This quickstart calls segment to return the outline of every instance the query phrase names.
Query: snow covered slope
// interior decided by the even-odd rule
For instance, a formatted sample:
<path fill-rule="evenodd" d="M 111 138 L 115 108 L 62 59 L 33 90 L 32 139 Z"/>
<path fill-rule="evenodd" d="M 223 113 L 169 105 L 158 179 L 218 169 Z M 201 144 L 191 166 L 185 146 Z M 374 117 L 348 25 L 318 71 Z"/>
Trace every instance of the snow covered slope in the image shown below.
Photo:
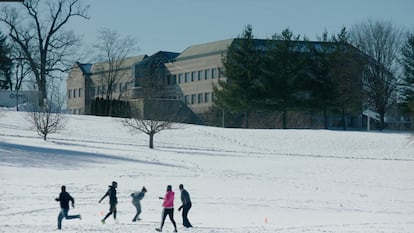
<path fill-rule="evenodd" d="M 155 136 L 155 150 L 148 149 L 148 137 L 142 134 L 132 135 L 122 125 L 119 119 L 114 118 L 68 115 L 67 120 L 67 129 L 49 137 L 49 141 L 43 141 L 26 123 L 24 113 L 1 111 L 0 119 L 0 233 L 26 232 L 30 233 L 55 232 L 59 206 L 53 199 L 59 195 L 61 185 L 66 185 L 69 193 L 75 198 L 76 208 L 69 211 L 73 214 L 82 213 L 82 220 L 64 220 L 62 231 L 67 232 L 154 232 L 159 225 L 161 212 L 161 201 L 158 197 L 163 196 L 167 185 L 171 184 L 176 194 L 175 202 L 176 210 L 180 203 L 178 185 L 182 183 L 190 193 L 193 203 L 189 218 L 195 228 L 186 230 L 182 225 L 181 212 L 175 211 L 175 218 L 180 232 L 214 233 L 279 232 L 288 233 L 311 232 L 414 232 L 414 142 L 411 134 L 401 133 L 353 132 L 318 130 L 261 130 L 227 129 L 189 125 L 177 125 L 174 129 L 162 132 Z M 113 180 L 118 181 L 118 222 L 108 219 L 104 226 L 99 221 L 109 208 L 106 198 L 101 204 L 97 203 Z M 131 223 L 135 210 L 131 202 L 130 193 L 140 190 L 144 184 L 149 191 L 142 201 L 142 221 Z M 172 225 L 167 218 L 163 232 L 173 232 Z"/>

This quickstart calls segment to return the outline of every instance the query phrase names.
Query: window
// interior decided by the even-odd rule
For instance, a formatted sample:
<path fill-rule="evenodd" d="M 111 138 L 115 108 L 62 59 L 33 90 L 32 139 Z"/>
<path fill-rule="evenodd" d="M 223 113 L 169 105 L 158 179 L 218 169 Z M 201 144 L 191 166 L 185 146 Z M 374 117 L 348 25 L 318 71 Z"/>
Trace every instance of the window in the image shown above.
<path fill-rule="evenodd" d="M 78 91 L 78 97 L 82 97 L 82 88 L 79 88 Z"/>
<path fill-rule="evenodd" d="M 210 93 L 204 93 L 204 102 L 207 103 L 209 102 L 210 98 Z"/>
<path fill-rule="evenodd" d="M 189 97 L 187 94 L 184 98 L 184 102 L 185 104 L 189 104 Z"/>
<path fill-rule="evenodd" d="M 119 83 L 119 91 L 121 94 L 122 90 L 122 83 Z"/>
<path fill-rule="evenodd" d="M 73 89 L 73 98 L 76 98 L 76 89 Z"/>
<path fill-rule="evenodd" d="M 195 104 L 196 102 L 196 94 L 192 94 L 191 97 L 191 104 Z"/>
<path fill-rule="evenodd" d="M 199 70 L 201 71 L 198 71 L 198 81 L 202 80 L 202 77 L 203 71 Z"/>
<path fill-rule="evenodd" d="M 69 89 L 68 92 L 68 97 L 70 100 L 71 96 L 71 89 Z"/>
<path fill-rule="evenodd" d="M 199 105 L 201 103 L 203 103 L 203 94 L 199 93 L 201 94 L 198 94 L 198 101 Z"/>
<path fill-rule="evenodd" d="M 217 68 L 213 68 L 211 71 L 211 78 L 213 79 L 218 77 L 217 72 Z"/>
<path fill-rule="evenodd" d="M 179 84 L 183 82 L 183 74 L 181 73 L 179 74 L 178 75 L 178 82 Z"/>
<path fill-rule="evenodd" d="M 189 82 L 189 75 L 190 75 L 187 71 L 185 74 L 185 83 Z"/>
<path fill-rule="evenodd" d="M 194 82 L 196 78 L 196 72 L 194 71 L 192 72 L 191 73 L 191 82 Z"/>
<path fill-rule="evenodd" d="M 211 70 L 207 69 L 205 70 L 204 71 L 204 79 L 207 80 L 210 78 L 210 71 Z"/>

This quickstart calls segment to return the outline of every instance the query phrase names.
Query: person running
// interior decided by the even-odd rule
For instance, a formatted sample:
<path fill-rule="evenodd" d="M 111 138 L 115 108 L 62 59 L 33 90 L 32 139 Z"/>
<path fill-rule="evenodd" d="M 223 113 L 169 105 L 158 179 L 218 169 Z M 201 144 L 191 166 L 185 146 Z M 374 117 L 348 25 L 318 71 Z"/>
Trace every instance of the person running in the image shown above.
<path fill-rule="evenodd" d="M 164 225 L 165 220 L 167 216 L 168 215 L 174 227 L 174 232 L 177 232 L 176 222 L 175 222 L 173 217 L 174 211 L 174 193 L 172 190 L 172 186 L 170 185 L 167 186 L 167 191 L 164 197 L 159 197 L 159 198 L 164 200 L 162 205 L 164 208 L 163 207 L 162 219 L 160 227 L 155 229 L 159 232 L 162 232 L 162 229 Z"/>
<path fill-rule="evenodd" d="M 60 202 L 61 211 L 59 212 L 57 226 L 58 224 L 58 229 L 60 230 L 62 225 L 62 221 L 64 218 L 69 220 L 70 219 L 77 219 L 75 218 L 81 219 L 81 215 L 68 215 L 69 209 L 69 204 L 70 200 L 72 203 L 72 207 L 75 208 L 75 202 L 73 197 L 67 192 L 66 191 L 66 186 L 62 185 L 64 186 L 61 186 L 61 193 L 60 193 L 58 198 L 55 198 L 56 201 Z"/>
<path fill-rule="evenodd" d="M 140 202 L 143 198 L 144 197 L 147 190 L 144 186 L 140 192 L 135 192 L 131 194 L 132 199 L 132 203 L 136 208 L 136 214 L 132 220 L 132 222 L 135 222 L 141 220 L 139 217 L 139 216 L 141 212 L 141 204 Z"/>
<path fill-rule="evenodd" d="M 117 210 L 116 206 L 118 202 L 117 197 L 117 193 L 116 189 L 117 187 L 117 183 L 118 182 L 114 181 L 111 183 L 113 184 L 108 186 L 109 188 L 107 192 L 105 194 L 99 201 L 100 204 L 105 197 L 109 196 L 109 201 L 110 207 L 109 211 L 105 217 L 101 220 L 102 224 L 105 224 L 106 219 L 107 219 L 112 213 L 115 221 L 116 219 Z"/>
<path fill-rule="evenodd" d="M 180 210 L 183 209 L 182 215 L 183 219 L 183 223 L 184 227 L 189 228 L 193 227 L 192 226 L 188 219 L 188 215 L 190 208 L 191 210 L 192 205 L 191 201 L 190 196 L 187 190 L 185 190 L 183 184 L 181 184 L 180 183 L 179 188 L 181 192 L 181 198 L 182 204 L 178 209 L 178 211 L 182 211 Z"/>

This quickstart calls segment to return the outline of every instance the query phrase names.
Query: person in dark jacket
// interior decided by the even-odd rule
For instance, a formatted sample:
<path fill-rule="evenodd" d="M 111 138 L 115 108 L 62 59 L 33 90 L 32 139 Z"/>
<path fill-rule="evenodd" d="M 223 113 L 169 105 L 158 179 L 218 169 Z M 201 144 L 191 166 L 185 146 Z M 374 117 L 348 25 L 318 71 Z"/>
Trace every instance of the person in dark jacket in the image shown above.
<path fill-rule="evenodd" d="M 190 196 L 187 190 L 185 190 L 183 184 L 181 184 L 180 183 L 179 188 L 181 192 L 181 198 L 182 204 L 178 209 L 179 211 L 183 210 L 182 215 L 183 219 L 183 223 L 184 227 L 188 228 L 192 227 L 192 226 L 188 219 L 188 215 L 190 208 L 191 210 L 192 205 L 191 201 Z"/>
<path fill-rule="evenodd" d="M 118 202 L 117 197 L 117 192 L 116 190 L 117 186 L 117 182 L 113 181 L 112 184 L 113 185 L 108 186 L 109 188 L 107 192 L 105 194 L 99 201 L 100 204 L 105 197 L 109 196 L 109 201 L 110 207 L 109 211 L 105 217 L 100 221 L 104 224 L 105 224 L 105 221 L 112 213 L 115 221 L 116 219 L 117 210 L 116 206 Z"/>
<path fill-rule="evenodd" d="M 132 193 L 131 195 L 132 199 L 132 203 L 136 208 L 136 214 L 132 220 L 134 222 L 138 221 L 136 220 L 142 220 L 139 217 L 139 216 L 141 212 L 141 203 L 140 203 L 144 196 L 147 191 L 147 190 L 144 186 L 141 191 Z"/>
<path fill-rule="evenodd" d="M 62 223 L 62 221 L 64 218 L 69 220 L 70 219 L 77 219 L 75 218 L 81 219 L 81 215 L 68 215 L 69 209 L 69 203 L 71 200 L 73 209 L 75 206 L 74 207 L 75 202 L 73 197 L 67 192 L 66 191 L 66 186 L 62 185 L 64 186 L 61 186 L 61 193 L 60 193 L 58 198 L 55 198 L 56 201 L 60 202 L 61 211 L 60 212 L 58 216 L 58 220 L 57 225 L 58 225 L 58 229 L 61 229 Z"/>

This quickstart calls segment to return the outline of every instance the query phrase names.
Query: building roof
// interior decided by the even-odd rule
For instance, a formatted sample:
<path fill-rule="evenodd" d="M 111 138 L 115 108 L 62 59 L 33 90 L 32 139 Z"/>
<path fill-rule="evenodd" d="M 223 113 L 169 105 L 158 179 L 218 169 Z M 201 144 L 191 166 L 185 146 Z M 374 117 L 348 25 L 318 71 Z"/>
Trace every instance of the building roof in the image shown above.
<path fill-rule="evenodd" d="M 135 66 L 144 66 L 151 62 L 158 60 L 164 63 L 172 61 L 180 54 L 175 52 L 160 51 L 150 56 L 148 56 L 144 59 L 135 63 Z"/>
<path fill-rule="evenodd" d="M 101 72 L 109 69 L 109 65 L 107 62 L 89 63 L 84 63 L 76 62 L 76 64 L 81 70 L 84 75 L 90 75 L 96 72 Z M 136 56 L 125 58 L 120 69 L 127 69 L 131 68 L 134 64 L 143 60 L 149 56 L 146 55 L 140 55 Z"/>
<path fill-rule="evenodd" d="M 212 42 L 201 44 L 191 46 L 184 50 L 176 59 L 178 62 L 178 60 L 182 60 L 189 59 L 201 56 L 205 56 L 209 55 L 220 54 L 224 53 L 232 43 L 235 39 L 226 39 L 228 40 L 223 40 Z"/>
<path fill-rule="evenodd" d="M 91 70 L 92 64 L 88 63 L 82 63 L 76 62 L 77 65 L 81 70 L 83 74 L 90 74 Z"/>
<path fill-rule="evenodd" d="M 122 64 L 123 65 L 119 68 L 122 69 L 129 69 L 136 63 L 143 60 L 149 56 L 146 55 L 140 55 L 136 56 L 130 57 L 123 59 Z M 91 73 L 100 72 L 104 71 L 109 70 L 109 63 L 107 62 L 101 62 L 99 63 L 94 63 L 90 71 Z"/>

